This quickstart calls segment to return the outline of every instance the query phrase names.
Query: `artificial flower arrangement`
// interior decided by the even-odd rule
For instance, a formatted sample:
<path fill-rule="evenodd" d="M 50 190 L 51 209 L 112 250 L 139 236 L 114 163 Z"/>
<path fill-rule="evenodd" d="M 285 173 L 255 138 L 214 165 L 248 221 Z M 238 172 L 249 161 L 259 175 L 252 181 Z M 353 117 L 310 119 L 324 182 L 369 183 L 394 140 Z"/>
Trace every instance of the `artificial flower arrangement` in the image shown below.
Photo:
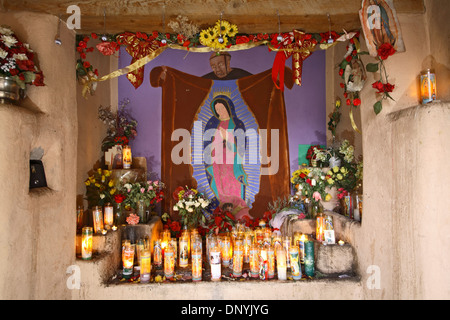
<path fill-rule="evenodd" d="M 164 192 L 163 190 L 165 186 L 163 182 L 159 181 L 147 181 L 143 182 L 125 183 L 120 189 L 120 194 L 125 196 L 123 203 L 126 208 L 137 208 L 137 204 L 142 201 L 146 207 L 150 207 L 154 206 L 160 202 L 164 199 Z"/>
<path fill-rule="evenodd" d="M 129 144 L 130 141 L 136 138 L 138 121 L 131 116 L 127 108 L 130 102 L 129 99 L 124 99 L 119 104 L 117 113 L 112 112 L 110 107 L 104 107 L 100 106 L 98 116 L 108 127 L 107 132 L 107 138 L 105 138 L 102 144 L 102 151 L 106 151 L 110 148 L 116 145 L 124 146 Z"/>
<path fill-rule="evenodd" d="M 199 193 L 196 189 L 185 187 L 184 188 L 180 186 L 173 193 L 173 197 L 176 203 L 173 207 L 173 211 L 179 212 L 181 219 L 182 224 L 191 227 L 197 227 L 201 223 L 206 223 L 206 218 L 204 213 L 207 209 L 210 204 L 210 200 L 206 198 L 203 194 Z"/>
<path fill-rule="evenodd" d="M 366 67 L 367 71 L 375 73 L 375 72 L 380 71 L 380 80 L 376 81 L 372 84 L 372 87 L 377 90 L 377 94 L 381 95 L 381 99 L 377 100 L 377 102 L 373 105 L 374 111 L 377 115 L 381 112 L 382 108 L 382 101 L 389 98 L 389 99 L 394 100 L 390 94 L 394 90 L 395 86 L 389 83 L 388 78 L 387 72 L 385 67 L 384 62 L 390 56 L 396 53 L 395 48 L 389 43 L 382 43 L 377 49 L 377 63 L 369 63 Z"/>
<path fill-rule="evenodd" d="M 213 27 L 210 27 L 201 31 L 199 36 L 199 40 L 202 45 L 216 49 L 224 49 L 231 44 L 230 39 L 235 37 L 238 32 L 237 25 L 231 24 L 227 21 L 223 20 L 218 20 Z"/>
<path fill-rule="evenodd" d="M 316 159 L 318 151 L 320 151 L 324 149 L 319 145 L 313 145 L 309 147 L 307 151 L 306 159 L 309 160 L 310 165 L 314 167 L 317 165 L 317 161 Z"/>
<path fill-rule="evenodd" d="M 296 191 L 296 195 L 297 195 L 308 202 L 331 201 L 331 195 L 327 193 L 326 188 L 330 186 L 322 169 L 316 167 L 312 168 L 308 168 L 304 167 L 306 168 L 299 169 L 293 172 L 291 179 L 291 183 L 292 183 Z"/>
<path fill-rule="evenodd" d="M 10 77 L 19 85 L 21 89 L 25 89 L 27 83 L 28 84 L 38 86 L 44 86 L 44 79 L 43 72 L 38 69 L 34 62 L 34 53 L 29 44 L 21 42 L 15 34 L 9 27 L 1 26 L 0 29 L 0 76 Z"/>
<path fill-rule="evenodd" d="M 218 206 L 213 212 L 212 217 L 207 220 L 206 224 L 207 234 L 214 234 L 218 235 L 218 234 L 227 232 L 231 232 L 236 224 L 236 220 L 234 216 L 230 211 L 225 208 L 223 209 Z"/>
<path fill-rule="evenodd" d="M 102 206 L 108 203 L 112 203 L 115 195 L 117 191 L 114 181 L 111 175 L 111 171 L 98 168 L 89 178 L 85 180 L 86 190 L 86 198 L 88 202 L 89 207 L 98 206 Z"/>
<path fill-rule="evenodd" d="M 171 238 L 179 238 L 180 234 L 181 234 L 182 228 L 181 223 L 177 220 L 173 220 L 168 213 L 164 213 L 161 217 L 161 219 L 164 225 L 164 230 L 169 230 L 171 234 Z"/>

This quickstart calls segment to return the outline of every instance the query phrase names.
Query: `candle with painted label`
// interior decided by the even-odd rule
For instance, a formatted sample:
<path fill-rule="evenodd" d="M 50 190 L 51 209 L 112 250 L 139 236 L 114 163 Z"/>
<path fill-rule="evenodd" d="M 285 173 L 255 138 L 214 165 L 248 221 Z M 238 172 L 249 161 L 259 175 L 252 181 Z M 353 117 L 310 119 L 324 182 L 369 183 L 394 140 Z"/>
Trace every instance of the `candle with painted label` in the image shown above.
<path fill-rule="evenodd" d="M 192 280 L 195 281 L 201 281 L 202 279 L 202 248 L 199 246 L 194 246 L 192 249 Z"/>
<path fill-rule="evenodd" d="M 243 260 L 243 247 L 242 245 L 238 245 L 234 248 L 233 261 L 233 276 L 238 277 L 242 276 Z"/>
<path fill-rule="evenodd" d="M 244 235 L 243 254 L 243 259 L 245 263 L 249 263 L 249 256 L 250 248 L 252 244 L 253 238 L 253 236 L 251 232 L 247 231 Z"/>
<path fill-rule="evenodd" d="M 151 255 L 150 250 L 146 249 L 145 249 L 141 251 L 139 265 L 140 263 L 140 282 L 143 283 L 147 283 L 150 281 L 151 267 Z"/>
<path fill-rule="evenodd" d="M 131 167 L 132 161 L 132 157 L 131 148 L 127 145 L 123 147 L 123 169 L 130 169 Z"/>
<path fill-rule="evenodd" d="M 278 279 L 281 280 L 286 280 L 287 278 L 287 266 L 286 255 L 286 251 L 283 247 L 279 247 L 279 248 L 276 252 L 277 269 Z"/>
<path fill-rule="evenodd" d="M 230 237 L 226 236 L 223 238 L 222 245 L 222 266 L 225 267 L 229 267 L 230 262 L 231 258 L 231 242 Z"/>
<path fill-rule="evenodd" d="M 174 251 L 172 246 L 167 246 L 165 250 L 164 257 L 164 274 L 167 280 L 168 279 L 172 279 L 174 275 L 175 260 L 174 259 Z"/>
<path fill-rule="evenodd" d="M 161 267 L 163 262 L 162 257 L 162 253 L 161 240 L 159 239 L 155 241 L 155 242 L 153 250 L 153 262 L 156 268 L 157 267 Z"/>
<path fill-rule="evenodd" d="M 92 259 L 92 247 L 93 235 L 93 231 L 92 227 L 86 227 L 82 228 L 82 241 L 81 252 L 81 256 L 83 260 L 88 260 Z"/>
<path fill-rule="evenodd" d="M 285 236 L 283 239 L 283 247 L 286 253 L 286 267 L 289 268 L 290 268 L 290 258 L 288 252 L 289 254 L 289 249 L 292 243 L 292 238 L 289 236 Z"/>
<path fill-rule="evenodd" d="M 272 246 L 268 246 L 267 248 L 267 252 L 268 270 L 268 278 L 270 279 L 274 278 L 275 272 L 275 256 L 274 247 Z"/>
<path fill-rule="evenodd" d="M 178 252 L 177 239 L 175 238 L 171 238 L 170 243 L 171 247 L 172 246 L 174 253 L 174 265 L 177 266 L 178 260 Z"/>
<path fill-rule="evenodd" d="M 250 248 L 250 252 L 249 256 L 250 262 L 250 271 L 251 277 L 256 278 L 259 276 L 260 267 L 259 262 L 260 262 L 259 255 L 259 249 L 257 245 L 258 244 L 253 244 Z"/>
<path fill-rule="evenodd" d="M 188 266 L 188 262 L 189 254 L 188 248 L 189 244 L 188 237 L 186 234 L 183 234 L 179 239 L 179 267 L 184 268 Z"/>
<path fill-rule="evenodd" d="M 221 249 L 218 244 L 213 247 L 212 247 L 210 251 L 211 269 L 211 280 L 214 281 L 220 281 L 221 279 Z"/>
<path fill-rule="evenodd" d="M 299 251 L 300 259 L 300 263 L 303 264 L 304 264 L 305 254 L 305 241 L 309 240 L 308 239 L 307 235 L 303 234 L 301 234 L 301 235 L 298 242 Z"/>
<path fill-rule="evenodd" d="M 305 274 L 310 277 L 314 277 L 315 269 L 314 265 L 315 261 L 314 254 L 314 242 L 312 241 L 306 241 L 305 244 Z"/>
<path fill-rule="evenodd" d="M 420 78 L 422 104 L 425 104 L 430 102 L 434 100 L 436 100 L 436 80 L 435 73 L 434 73 L 429 69 L 428 69 L 421 73 Z"/>
<path fill-rule="evenodd" d="M 122 274 L 125 279 L 129 279 L 133 274 L 134 258 L 135 248 L 134 244 L 127 243 L 125 246 L 124 250 L 123 259 L 123 272 Z"/>
<path fill-rule="evenodd" d="M 290 259 L 291 267 L 291 274 L 294 280 L 300 280 L 302 275 L 301 271 L 301 267 L 299 259 L 299 251 L 297 246 L 291 246 L 289 250 Z"/>

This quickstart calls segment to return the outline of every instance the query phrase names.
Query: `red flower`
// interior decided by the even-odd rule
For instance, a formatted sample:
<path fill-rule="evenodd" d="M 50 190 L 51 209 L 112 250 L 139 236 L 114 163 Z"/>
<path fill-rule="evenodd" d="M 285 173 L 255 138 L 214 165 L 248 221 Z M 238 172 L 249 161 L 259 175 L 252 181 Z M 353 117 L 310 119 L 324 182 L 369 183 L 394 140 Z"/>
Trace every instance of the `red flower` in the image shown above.
<path fill-rule="evenodd" d="M 86 69 L 90 67 L 91 66 L 89 62 L 87 61 L 83 62 L 84 69 L 85 67 Z"/>
<path fill-rule="evenodd" d="M 120 194 L 116 194 L 115 196 L 114 194 L 114 199 L 116 203 L 121 203 L 127 198 L 124 195 Z"/>
<path fill-rule="evenodd" d="M 44 77 L 42 71 L 37 73 L 36 72 L 36 76 L 33 82 L 34 85 L 37 86 L 42 86 L 46 85 L 44 83 Z"/>
<path fill-rule="evenodd" d="M 394 89 L 395 85 L 389 84 L 391 83 L 387 83 L 383 85 L 383 88 L 384 92 L 392 92 Z"/>
<path fill-rule="evenodd" d="M 384 43 L 378 47 L 377 52 L 380 59 L 385 60 L 390 56 L 394 54 L 396 51 L 393 46 L 389 43 Z"/>
<path fill-rule="evenodd" d="M 247 43 L 251 40 L 246 36 L 237 36 L 236 39 L 236 44 L 240 44 Z"/>
<path fill-rule="evenodd" d="M 351 105 L 351 103 L 350 99 L 347 99 L 346 102 L 347 105 Z"/>
<path fill-rule="evenodd" d="M 372 86 L 374 88 L 378 90 L 377 94 L 378 93 L 382 93 L 384 89 L 383 88 L 383 83 L 382 85 L 381 81 L 377 81 L 373 83 Z"/>
<path fill-rule="evenodd" d="M 91 33 L 91 37 L 94 39 L 97 39 L 98 37 L 96 33 Z"/>
<path fill-rule="evenodd" d="M 180 186 L 178 187 L 174 190 L 174 191 L 172 195 L 174 200 L 179 201 L 179 199 L 178 195 L 184 188 Z"/>
<path fill-rule="evenodd" d="M 222 221 L 223 220 L 222 217 L 218 216 L 215 216 L 214 218 L 216 226 L 219 227 L 220 227 L 220 224 Z"/>
<path fill-rule="evenodd" d="M 359 106 L 361 104 L 361 100 L 358 98 L 357 98 L 353 100 L 353 105 L 355 106 Z"/>
<path fill-rule="evenodd" d="M 339 75 L 342 76 L 344 73 L 344 69 L 340 69 L 339 71 Z"/>

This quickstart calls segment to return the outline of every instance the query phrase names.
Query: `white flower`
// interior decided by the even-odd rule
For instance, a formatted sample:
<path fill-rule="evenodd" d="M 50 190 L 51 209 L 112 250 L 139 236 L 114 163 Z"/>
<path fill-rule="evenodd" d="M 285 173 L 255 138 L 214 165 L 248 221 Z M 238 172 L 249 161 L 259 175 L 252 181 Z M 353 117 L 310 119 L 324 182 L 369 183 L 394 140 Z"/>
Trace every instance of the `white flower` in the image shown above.
<path fill-rule="evenodd" d="M 0 48 L 0 57 L 1 59 L 5 59 L 8 54 L 8 52 Z"/>
<path fill-rule="evenodd" d="M 28 60 L 28 56 L 27 58 L 26 54 L 21 53 L 19 54 L 14 54 L 13 57 L 14 59 L 19 60 Z"/>
<path fill-rule="evenodd" d="M 17 41 L 14 37 L 7 35 L 2 35 L 0 38 L 2 41 L 3 39 L 4 44 L 8 47 L 10 48 L 12 46 L 17 43 Z"/>
<path fill-rule="evenodd" d="M 173 211 L 178 211 L 178 207 L 176 205 L 173 207 Z"/>
<path fill-rule="evenodd" d="M 202 208 L 206 208 L 209 204 L 210 203 L 206 201 L 202 203 L 201 206 Z"/>
<path fill-rule="evenodd" d="M 132 185 L 128 183 L 127 183 L 123 186 L 127 189 L 131 189 L 132 187 Z"/>
<path fill-rule="evenodd" d="M 183 202 L 179 201 L 176 205 L 177 206 L 180 208 L 181 208 L 185 207 L 183 206 Z"/>
<path fill-rule="evenodd" d="M 100 198 L 103 199 L 105 198 L 105 196 L 102 192 L 102 194 L 100 194 Z"/>
<path fill-rule="evenodd" d="M 195 202 L 194 205 L 196 208 L 200 206 L 202 204 L 199 202 Z"/>
<path fill-rule="evenodd" d="M 314 186 L 316 185 L 316 180 L 314 179 L 311 180 L 311 185 Z"/>
<path fill-rule="evenodd" d="M 10 35 L 13 34 L 13 31 L 8 28 L 4 27 L 0 27 L 0 34 L 6 35 Z"/>
<path fill-rule="evenodd" d="M 187 210 L 189 212 L 193 212 L 193 209 L 189 207 Z"/>

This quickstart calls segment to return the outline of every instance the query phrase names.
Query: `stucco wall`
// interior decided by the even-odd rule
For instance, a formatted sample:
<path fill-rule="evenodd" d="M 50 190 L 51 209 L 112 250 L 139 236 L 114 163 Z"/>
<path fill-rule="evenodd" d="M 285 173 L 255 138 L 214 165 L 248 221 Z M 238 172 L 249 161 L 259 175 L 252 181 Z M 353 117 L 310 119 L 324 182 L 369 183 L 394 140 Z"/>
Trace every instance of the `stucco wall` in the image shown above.
<path fill-rule="evenodd" d="M 66 268 L 74 262 L 75 206 L 77 125 L 77 105 L 75 87 L 74 58 L 74 32 L 61 28 L 62 46 L 57 46 L 54 42 L 57 29 L 57 17 L 30 13 L 0 13 L 1 24 L 10 26 L 21 40 L 28 43 L 35 52 L 40 66 L 45 76 L 45 87 L 29 87 L 28 96 L 22 103 L 22 107 L 7 105 L 0 105 L 0 133 L 2 140 L 0 147 L 0 177 L 3 185 L 0 200 L 2 204 L 0 211 L 0 299 L 36 299 L 67 298 L 71 296 L 65 288 Z M 44 151 L 43 161 L 49 189 L 29 191 L 29 169 L 30 150 L 40 146 Z"/>

